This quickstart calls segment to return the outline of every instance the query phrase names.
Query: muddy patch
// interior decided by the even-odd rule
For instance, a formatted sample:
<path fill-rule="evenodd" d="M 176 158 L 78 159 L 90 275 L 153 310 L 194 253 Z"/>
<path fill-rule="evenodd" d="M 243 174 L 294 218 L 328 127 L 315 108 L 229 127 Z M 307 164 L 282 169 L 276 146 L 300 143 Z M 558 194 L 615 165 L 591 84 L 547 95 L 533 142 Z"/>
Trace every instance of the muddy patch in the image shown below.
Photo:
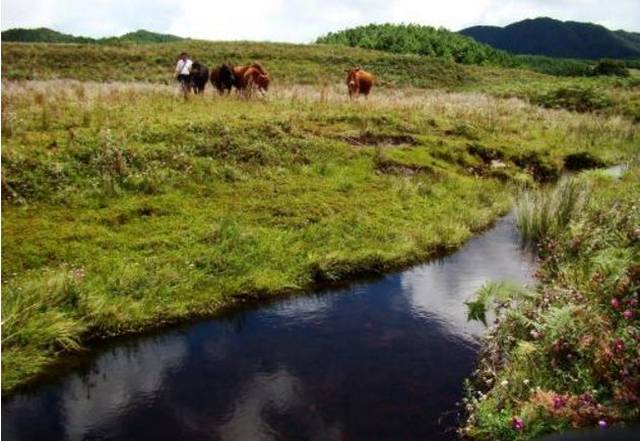
<path fill-rule="evenodd" d="M 482 144 L 478 143 L 468 144 L 466 151 L 473 156 L 479 157 L 485 164 L 490 164 L 494 161 L 499 161 L 503 159 L 504 155 L 502 151 L 496 148 L 486 146 Z"/>
<path fill-rule="evenodd" d="M 338 138 L 354 146 L 361 147 L 367 147 L 371 146 L 382 147 L 413 146 L 419 144 L 415 137 L 410 135 L 390 134 L 378 134 L 367 132 L 356 135 L 342 135 Z"/>
<path fill-rule="evenodd" d="M 423 164 L 413 164 L 400 162 L 379 154 L 374 157 L 374 165 L 376 170 L 380 173 L 404 176 L 412 176 L 420 174 L 426 174 L 436 178 L 440 173 L 432 166 Z"/>
<path fill-rule="evenodd" d="M 577 152 L 566 155 L 563 160 L 565 169 L 571 171 L 577 171 L 586 169 L 590 169 L 606 167 L 606 163 L 599 158 L 595 156 L 588 152 Z"/>

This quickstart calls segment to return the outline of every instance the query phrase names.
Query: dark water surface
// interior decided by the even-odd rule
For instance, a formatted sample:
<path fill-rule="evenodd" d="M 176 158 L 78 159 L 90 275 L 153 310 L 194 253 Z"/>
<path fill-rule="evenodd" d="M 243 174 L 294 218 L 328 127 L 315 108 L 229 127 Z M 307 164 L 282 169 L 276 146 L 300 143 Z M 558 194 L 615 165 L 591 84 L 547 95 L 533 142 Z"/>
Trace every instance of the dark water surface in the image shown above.
<path fill-rule="evenodd" d="M 521 250 L 512 217 L 506 217 L 488 232 L 477 236 L 452 256 L 374 281 L 323 294 L 300 296 L 159 334 L 134 338 L 95 352 L 71 372 L 27 392 L 2 400 L 2 441 L 21 440 L 455 440 L 456 402 L 461 399 L 463 379 L 472 372 L 482 326 L 466 322 L 464 301 L 486 281 L 502 279 L 528 283 L 534 266 L 533 256 Z"/>

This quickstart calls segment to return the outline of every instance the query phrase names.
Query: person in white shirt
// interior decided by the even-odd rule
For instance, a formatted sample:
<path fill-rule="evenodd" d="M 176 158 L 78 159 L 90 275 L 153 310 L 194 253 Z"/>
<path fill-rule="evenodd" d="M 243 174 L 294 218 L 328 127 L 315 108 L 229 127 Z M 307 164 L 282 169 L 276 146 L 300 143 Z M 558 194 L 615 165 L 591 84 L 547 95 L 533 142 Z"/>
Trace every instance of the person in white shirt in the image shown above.
<path fill-rule="evenodd" d="M 175 71 L 177 81 L 180 83 L 183 92 L 185 97 L 185 99 L 189 90 L 190 80 L 190 74 L 191 68 L 193 63 L 186 52 L 180 53 L 180 58 L 177 63 Z"/>

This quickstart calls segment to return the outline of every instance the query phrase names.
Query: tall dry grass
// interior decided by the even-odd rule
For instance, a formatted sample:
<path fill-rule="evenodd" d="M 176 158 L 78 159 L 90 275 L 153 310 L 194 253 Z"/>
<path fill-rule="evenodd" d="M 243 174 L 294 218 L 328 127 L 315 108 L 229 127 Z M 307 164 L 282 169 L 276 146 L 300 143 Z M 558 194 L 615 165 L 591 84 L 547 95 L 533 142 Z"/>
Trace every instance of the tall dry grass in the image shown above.
<path fill-rule="evenodd" d="M 555 236 L 568 227 L 569 224 L 587 204 L 589 197 L 589 186 L 588 181 L 579 177 L 568 177 L 561 180 L 558 185 L 550 189 L 537 190 L 524 192 L 516 199 L 515 208 L 516 219 L 522 235 L 525 240 L 533 242 L 539 241 L 545 238 Z"/>

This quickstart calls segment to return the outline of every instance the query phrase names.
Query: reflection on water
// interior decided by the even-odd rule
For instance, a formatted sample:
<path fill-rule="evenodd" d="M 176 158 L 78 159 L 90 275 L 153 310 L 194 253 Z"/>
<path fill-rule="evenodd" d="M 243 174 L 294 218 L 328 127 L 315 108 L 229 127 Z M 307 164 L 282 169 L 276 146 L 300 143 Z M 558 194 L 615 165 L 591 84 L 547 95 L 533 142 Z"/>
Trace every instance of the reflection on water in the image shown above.
<path fill-rule="evenodd" d="M 454 432 L 446 430 L 455 424 L 455 403 L 461 397 L 463 379 L 471 372 L 481 327 L 466 322 L 463 302 L 486 280 L 505 279 L 528 282 L 533 264 L 531 257 L 519 248 L 511 218 L 502 219 L 495 228 L 473 239 L 461 250 L 450 257 L 372 282 L 321 295 L 302 296 L 241 312 L 224 319 L 211 320 L 161 335 L 133 339 L 114 349 L 105 350 L 87 359 L 83 368 L 34 391 L 2 400 L 2 436 L 4 440 L 68 439 L 151 440 L 340 440 L 455 439 Z"/>
<path fill-rule="evenodd" d="M 477 322 L 467 322 L 465 314 L 461 313 L 464 301 L 469 299 L 487 280 L 513 280 L 525 283 L 532 282 L 532 269 L 535 262 L 534 255 L 521 252 L 521 244 L 511 217 L 501 221 L 491 230 L 472 239 L 462 251 L 440 261 L 418 267 L 402 274 L 403 293 L 407 296 L 414 314 L 420 314 L 433 320 L 437 320 L 448 332 L 473 341 L 484 331 L 484 326 Z"/>

